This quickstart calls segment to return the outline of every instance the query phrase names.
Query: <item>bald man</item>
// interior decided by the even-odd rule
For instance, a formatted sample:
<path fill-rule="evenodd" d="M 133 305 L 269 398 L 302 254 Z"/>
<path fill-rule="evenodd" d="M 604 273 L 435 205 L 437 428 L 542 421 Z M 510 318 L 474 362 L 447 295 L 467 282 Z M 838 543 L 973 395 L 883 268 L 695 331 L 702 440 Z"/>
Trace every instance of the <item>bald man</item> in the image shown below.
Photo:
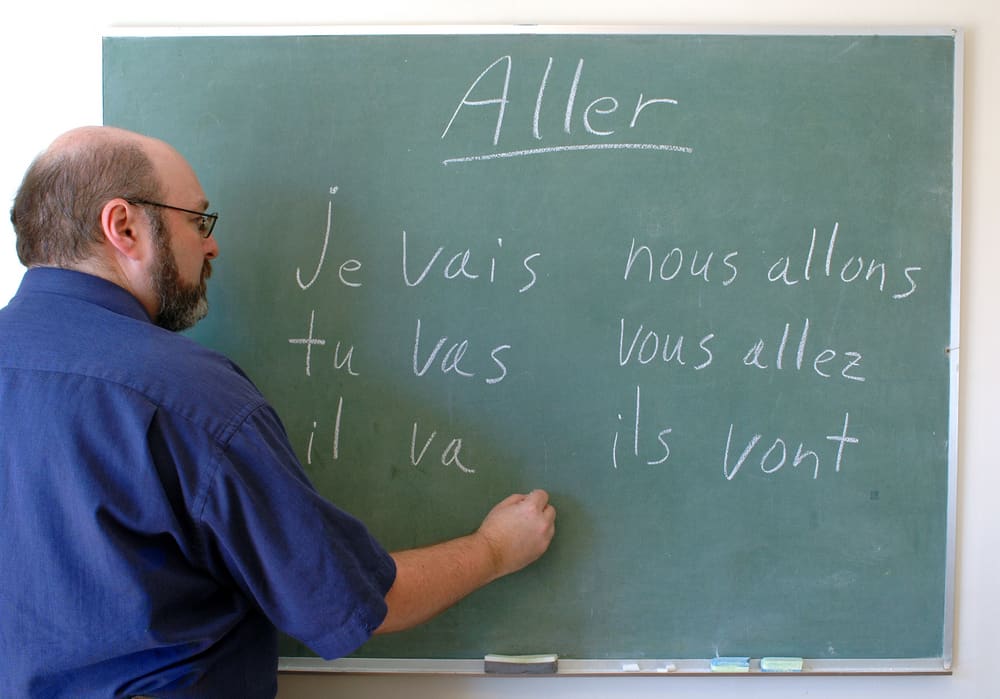
<path fill-rule="evenodd" d="M 301 640 L 326 659 L 351 653 L 374 633 L 401 630 L 423 622 L 488 582 L 526 566 L 546 552 L 554 532 L 555 512 L 543 490 L 508 497 L 493 508 L 475 533 L 424 548 L 388 554 L 358 521 L 324 500 L 307 480 L 275 412 L 235 364 L 174 332 L 189 327 L 207 314 L 206 283 L 220 248 L 212 234 L 217 219 L 193 170 L 179 153 L 163 141 L 108 127 L 86 127 L 63 135 L 31 163 L 11 209 L 19 257 L 28 270 L 14 299 L 0 313 L 0 650 L 0 697 L 272 697 L 276 694 L 277 628 Z"/>

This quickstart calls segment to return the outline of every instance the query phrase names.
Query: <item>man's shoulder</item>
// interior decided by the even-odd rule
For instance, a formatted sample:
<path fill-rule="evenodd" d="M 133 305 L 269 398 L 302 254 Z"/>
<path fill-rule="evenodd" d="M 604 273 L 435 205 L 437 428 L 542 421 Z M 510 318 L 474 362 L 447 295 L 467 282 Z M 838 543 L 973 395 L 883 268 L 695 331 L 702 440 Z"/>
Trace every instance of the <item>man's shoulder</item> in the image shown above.
<path fill-rule="evenodd" d="M 255 385 L 240 367 L 225 355 L 204 346 L 188 337 L 154 327 L 150 329 L 153 337 L 143 356 L 144 366 L 135 368 L 141 384 L 148 386 L 158 399 L 173 406 L 189 406 L 208 410 L 215 413 L 249 412 L 265 404 L 265 400 Z"/>
<path fill-rule="evenodd" d="M 266 401 L 246 374 L 229 358 L 183 335 L 162 329 L 148 321 L 73 297 L 49 296 L 45 298 L 23 299 L 0 312 L 0 332 L 6 340 L 0 350 L 0 369 L 37 374 L 60 374 L 71 383 L 74 379 L 106 383 L 110 390 L 134 391 L 159 408 L 167 410 L 216 433 L 264 405 Z"/>

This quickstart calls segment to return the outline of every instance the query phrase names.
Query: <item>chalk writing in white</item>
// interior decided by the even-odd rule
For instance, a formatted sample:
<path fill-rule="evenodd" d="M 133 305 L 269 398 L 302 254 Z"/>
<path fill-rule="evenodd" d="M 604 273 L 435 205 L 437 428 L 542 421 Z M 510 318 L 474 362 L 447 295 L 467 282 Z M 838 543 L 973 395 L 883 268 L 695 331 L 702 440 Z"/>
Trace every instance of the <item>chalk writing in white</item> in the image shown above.
<path fill-rule="evenodd" d="M 449 441 L 442 453 L 440 459 L 443 466 L 454 466 L 464 473 L 469 474 L 476 473 L 474 469 L 463 464 L 460 458 L 463 442 L 461 438 L 456 437 Z M 412 466 L 419 466 L 431 444 L 437 436 L 437 431 L 432 431 L 418 454 L 416 450 L 418 423 L 414 421 L 410 446 L 410 458 Z"/>
<path fill-rule="evenodd" d="M 346 367 L 348 374 L 352 376 L 360 376 L 359 372 L 354 370 L 352 362 L 354 350 L 353 344 L 347 350 L 345 355 L 342 359 L 340 355 L 341 349 L 341 341 L 336 342 L 334 354 L 334 368 L 339 371 Z"/>
<path fill-rule="evenodd" d="M 735 424 L 731 423 L 729 429 L 723 456 L 723 472 L 726 479 L 731 481 L 741 469 L 762 438 L 760 433 L 753 434 L 734 464 L 730 468 L 730 456 Z M 788 450 L 786 440 L 778 436 L 762 455 L 759 463 L 762 471 L 766 474 L 774 474 L 786 465 L 788 457 Z M 837 443 L 837 447 L 834 471 L 839 473 L 843 463 L 844 447 L 849 444 L 858 444 L 860 439 L 848 435 L 849 421 L 849 414 L 845 412 L 842 430 L 836 435 L 827 435 L 825 439 Z M 813 464 L 813 478 L 818 480 L 820 469 L 820 457 L 816 451 L 805 449 L 804 443 L 800 442 L 791 463 L 796 468 L 807 459 L 811 459 Z"/>
<path fill-rule="evenodd" d="M 656 436 L 657 446 L 653 448 L 662 452 L 662 454 L 653 454 L 660 458 L 646 459 L 647 454 L 643 455 L 643 459 L 647 465 L 660 465 L 667 461 L 670 455 L 670 449 L 667 438 L 674 431 L 669 427 L 662 427 Z M 632 454 L 638 458 L 643 451 L 640 444 L 642 403 L 641 398 L 641 386 L 637 385 L 635 394 Z M 619 466 L 619 444 L 620 430 L 616 430 L 612 442 L 612 467 L 617 470 Z M 622 413 L 617 413 L 619 423 L 623 421 Z"/>
<path fill-rule="evenodd" d="M 496 117 L 492 124 L 492 145 L 498 146 L 509 101 L 513 60 L 510 54 L 497 59 L 482 71 L 472 82 L 457 105 L 441 135 L 445 140 L 460 114 L 466 109 L 496 109 Z M 645 150 L 693 153 L 691 146 L 656 143 L 586 143 L 537 148 L 509 150 L 504 152 L 461 156 L 445 159 L 444 165 L 572 151 L 623 150 Z M 580 116 L 584 131 L 591 137 L 612 137 L 617 131 L 610 119 L 620 108 L 620 99 L 609 94 L 593 99 L 583 110 Z M 567 94 L 563 122 L 563 132 L 572 136 L 574 119 L 576 115 L 576 102 L 586 60 L 580 58 Z M 553 62 L 550 56 L 540 79 L 531 125 L 531 134 L 537 141 L 542 139 L 540 123 Z M 678 105 L 677 99 L 665 97 L 647 98 L 640 92 L 627 129 L 637 128 L 640 114 L 651 105 Z M 501 81 L 498 87 L 481 87 L 481 83 L 485 84 L 495 69 L 501 73 Z M 491 90 L 486 97 L 474 98 L 472 93 Z"/>
<path fill-rule="evenodd" d="M 443 374 L 453 373 L 466 378 L 473 378 L 477 373 L 463 368 L 462 362 L 470 346 L 470 341 L 465 339 L 459 342 L 452 343 L 441 358 L 440 369 Z M 421 320 L 417 318 L 413 354 L 413 362 L 412 366 L 414 374 L 419 377 L 424 376 L 436 361 L 442 349 L 448 342 L 447 336 L 441 336 L 425 360 L 421 361 L 420 349 L 422 326 Z M 508 344 L 502 344 L 493 348 L 490 352 L 490 358 L 496 373 L 483 380 L 488 384 L 493 385 L 503 380 L 507 374 L 507 367 L 504 359 L 501 355 L 512 347 Z"/>
<path fill-rule="evenodd" d="M 334 429 L 332 451 L 332 456 L 333 460 L 339 460 L 339 451 L 340 433 L 343 410 L 343 395 L 338 398 L 338 405 L 334 423 Z M 315 435 L 318 423 L 317 421 L 313 421 L 307 447 L 307 464 L 312 464 L 313 458 L 313 448 Z"/>
<path fill-rule="evenodd" d="M 729 251 L 718 260 L 714 251 L 703 252 L 698 250 L 688 251 L 687 256 L 690 262 L 685 266 L 685 251 L 678 247 L 674 247 L 664 254 L 657 267 L 655 260 L 661 258 L 659 253 L 655 255 L 648 245 L 637 245 L 633 237 L 630 250 L 625 262 L 624 279 L 628 281 L 638 263 L 635 273 L 639 276 L 644 268 L 646 282 L 653 282 L 655 269 L 659 280 L 664 281 L 672 281 L 686 269 L 692 277 L 708 282 L 718 281 L 724 286 L 728 286 L 736 280 L 739 271 L 735 263 L 738 251 Z"/>
<path fill-rule="evenodd" d="M 658 359 L 665 363 L 675 362 L 683 367 L 687 363 L 683 355 L 685 336 L 679 334 L 671 348 L 671 336 L 668 332 L 661 338 L 661 334 L 653 330 L 644 331 L 644 325 L 640 323 L 633 333 L 626 333 L 626 319 L 620 318 L 619 365 L 623 367 L 629 364 L 633 358 L 641 365 L 646 365 Z M 701 338 L 698 345 L 700 352 L 699 358 L 701 361 L 692 367 L 696 372 L 711 366 L 714 356 L 709 345 L 716 334 L 710 333 Z M 631 338 L 626 350 L 626 335 Z"/>
<path fill-rule="evenodd" d="M 827 242 L 824 263 L 819 275 L 829 278 L 839 279 L 846 284 L 862 281 L 877 284 L 879 292 L 885 292 L 890 273 L 890 263 L 878 260 L 874 257 L 867 258 L 857 255 L 835 262 L 840 224 L 835 221 Z M 817 239 L 817 229 L 813 227 L 809 247 L 805 255 L 801 270 L 794 266 L 796 257 L 792 254 L 780 256 L 768 269 L 767 280 L 773 283 L 780 282 L 787 286 L 793 286 L 813 280 L 813 269 Z M 910 296 L 917 291 L 916 273 L 923 270 L 918 266 L 905 266 L 901 272 L 906 281 L 892 287 L 897 290 L 892 295 L 893 300 L 899 300 Z M 898 278 L 899 272 L 896 268 L 894 277 Z"/>
<path fill-rule="evenodd" d="M 303 291 L 314 285 L 319 276 L 326 258 L 330 237 L 332 217 L 332 196 L 337 193 L 339 187 L 330 187 L 329 191 L 331 198 L 328 203 L 327 218 L 322 247 L 315 271 L 309 282 L 302 282 L 301 268 L 296 269 L 296 282 Z M 347 276 L 361 270 L 362 264 L 358 259 L 347 259 L 341 265 L 338 271 L 338 277 L 342 284 L 351 287 L 359 287 L 363 284 Z"/>
<path fill-rule="evenodd" d="M 301 277 L 301 268 L 296 268 L 296 280 L 301 289 L 305 290 L 311 286 L 317 279 L 321 271 L 327 251 L 330 233 L 332 217 L 332 197 L 337 191 L 338 187 L 330 187 L 330 191 L 331 198 L 328 204 L 327 219 L 322 248 L 316 269 L 312 277 L 309 282 L 303 283 Z"/>
<path fill-rule="evenodd" d="M 866 378 L 858 373 L 863 358 L 861 353 L 854 351 L 841 352 L 844 359 L 836 366 L 841 366 L 840 375 L 845 379 L 858 382 L 864 382 Z M 768 369 L 769 355 L 765 356 L 767 345 L 762 337 L 748 350 L 743 359 L 744 365 L 761 369 Z M 833 375 L 824 370 L 824 366 L 838 357 L 838 352 L 829 348 L 825 348 L 816 354 L 812 362 L 812 367 L 815 373 L 824 378 L 829 378 Z M 801 371 L 806 355 L 810 326 L 809 318 L 805 318 L 803 322 L 794 363 L 794 369 Z M 781 371 L 786 368 L 785 361 L 786 350 L 789 338 L 790 324 L 786 322 L 775 351 L 773 369 Z"/>
<path fill-rule="evenodd" d="M 314 323 L 315 311 L 311 309 L 309 328 L 307 337 L 301 338 L 292 338 L 287 341 L 294 345 L 303 345 L 306 347 L 305 364 L 305 372 L 306 376 L 311 376 L 311 355 L 313 346 L 322 346 L 326 344 L 326 340 L 314 338 Z"/>
<path fill-rule="evenodd" d="M 462 249 L 452 253 L 446 262 L 441 265 L 440 271 L 443 278 L 450 281 L 457 280 L 473 281 L 482 279 L 493 285 L 497 280 L 497 263 L 503 248 L 503 238 L 496 238 L 497 251 L 489 255 L 488 272 L 484 266 L 481 255 L 477 257 L 471 248 Z M 444 246 L 438 246 L 430 256 L 422 268 L 415 267 L 416 274 L 411 274 L 410 263 L 410 249 L 407 232 L 403 230 L 402 235 L 402 271 L 404 283 L 409 287 L 415 287 L 424 283 L 444 252 Z M 520 259 L 521 265 L 527 274 L 526 281 L 517 291 L 522 294 L 532 288 L 538 279 L 534 266 L 541 253 L 533 252 Z"/>

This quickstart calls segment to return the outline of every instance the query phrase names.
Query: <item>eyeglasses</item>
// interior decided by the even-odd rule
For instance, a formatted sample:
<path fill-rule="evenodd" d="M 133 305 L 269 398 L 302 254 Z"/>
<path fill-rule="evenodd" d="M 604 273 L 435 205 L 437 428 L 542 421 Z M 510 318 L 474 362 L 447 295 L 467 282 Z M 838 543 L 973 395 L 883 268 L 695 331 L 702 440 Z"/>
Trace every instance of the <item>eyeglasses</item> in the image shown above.
<path fill-rule="evenodd" d="M 201 237 L 206 239 L 211 236 L 216 223 L 218 219 L 218 212 L 209 213 L 182 208 L 152 201 L 135 199 L 136 200 L 125 200 L 132 205 L 145 205 L 174 210 L 194 215 L 199 217 L 197 228 Z"/>

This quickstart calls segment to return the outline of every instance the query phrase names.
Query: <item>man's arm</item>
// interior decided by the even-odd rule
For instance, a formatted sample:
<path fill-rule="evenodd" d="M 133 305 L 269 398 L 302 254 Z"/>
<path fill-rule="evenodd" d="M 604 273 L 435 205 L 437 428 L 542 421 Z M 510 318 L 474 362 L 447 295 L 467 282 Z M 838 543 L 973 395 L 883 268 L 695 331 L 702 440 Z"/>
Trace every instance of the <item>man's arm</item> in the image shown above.
<path fill-rule="evenodd" d="M 396 579 L 386 596 L 388 615 L 375 633 L 386 633 L 410 628 L 432 618 L 477 589 L 498 578 L 521 569 L 539 558 L 547 549 L 554 534 L 555 509 L 548 503 L 548 494 L 542 490 L 536 490 L 527 495 L 511 495 L 493 508 L 475 533 L 427 547 L 392 553 L 397 569 Z"/>

